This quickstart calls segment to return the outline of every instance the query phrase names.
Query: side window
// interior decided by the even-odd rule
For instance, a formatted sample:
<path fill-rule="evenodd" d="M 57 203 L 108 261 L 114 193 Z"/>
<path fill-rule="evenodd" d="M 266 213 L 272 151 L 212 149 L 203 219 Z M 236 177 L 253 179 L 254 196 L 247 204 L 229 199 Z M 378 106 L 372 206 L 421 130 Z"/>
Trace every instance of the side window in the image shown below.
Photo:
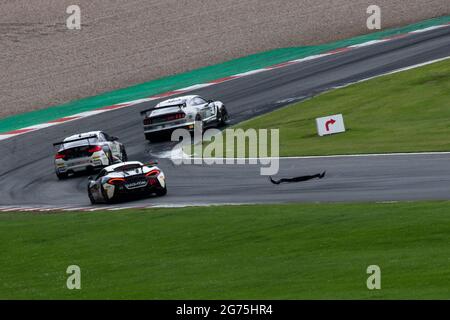
<path fill-rule="evenodd" d="M 103 132 L 98 136 L 100 136 L 100 140 L 103 141 L 110 141 L 111 139 L 111 137 L 107 134 Z"/>
<path fill-rule="evenodd" d="M 200 105 L 208 103 L 204 100 L 205 99 L 199 97 L 195 97 L 193 100 L 193 105 Z"/>

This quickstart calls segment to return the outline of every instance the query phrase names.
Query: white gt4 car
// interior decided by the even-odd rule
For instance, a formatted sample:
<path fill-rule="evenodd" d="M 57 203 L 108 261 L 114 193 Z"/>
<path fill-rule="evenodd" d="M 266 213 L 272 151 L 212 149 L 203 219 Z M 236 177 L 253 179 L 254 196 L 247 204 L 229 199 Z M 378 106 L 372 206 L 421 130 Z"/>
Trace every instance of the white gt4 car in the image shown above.
<path fill-rule="evenodd" d="M 197 95 L 188 95 L 163 101 L 158 104 L 153 108 L 140 112 L 144 117 L 143 123 L 145 136 L 147 140 L 153 140 L 178 128 L 185 128 L 191 131 L 194 129 L 194 125 L 196 121 L 201 121 L 204 128 L 224 126 L 228 121 L 229 116 L 225 106 L 221 101 L 217 101 L 207 100 Z"/>
<path fill-rule="evenodd" d="M 92 204 L 101 203 L 110 203 L 116 201 L 122 200 L 127 198 L 147 196 L 154 194 L 158 196 L 164 196 L 167 192 L 166 180 L 163 171 L 154 163 L 146 164 L 136 161 L 130 161 L 109 166 L 101 170 L 97 177 L 90 177 L 88 185 L 88 195 Z"/>
<path fill-rule="evenodd" d="M 60 179 L 65 179 L 70 174 L 82 171 L 90 171 L 108 166 L 118 162 L 127 161 L 127 154 L 124 145 L 119 142 L 117 137 L 113 137 L 101 131 L 93 131 L 74 135 L 66 138 L 61 142 L 52 144 L 58 148 L 54 162 L 56 175 Z"/>

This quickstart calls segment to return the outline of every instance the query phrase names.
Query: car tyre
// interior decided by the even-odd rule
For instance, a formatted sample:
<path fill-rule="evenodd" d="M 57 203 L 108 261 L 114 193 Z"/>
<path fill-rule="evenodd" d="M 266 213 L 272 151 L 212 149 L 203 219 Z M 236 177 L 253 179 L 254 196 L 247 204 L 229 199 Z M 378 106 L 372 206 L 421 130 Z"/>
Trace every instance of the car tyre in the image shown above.
<path fill-rule="evenodd" d="M 165 196 L 167 193 L 167 186 L 165 186 L 165 187 L 157 189 L 155 193 L 156 193 L 157 196 Z"/>
<path fill-rule="evenodd" d="M 90 188 L 88 188 L 88 196 L 92 205 L 93 205 L 97 203 L 92 194 Z"/>
<path fill-rule="evenodd" d="M 152 134 L 145 134 L 145 136 L 146 140 L 151 141 L 152 141 L 153 137 L 152 138 Z"/>
<path fill-rule="evenodd" d="M 219 115 L 218 122 L 220 127 L 225 126 L 227 123 L 229 119 L 229 116 L 227 111 L 224 105 L 219 111 Z"/>
<path fill-rule="evenodd" d="M 57 176 L 59 180 L 64 180 L 68 178 L 68 173 L 56 173 Z"/>

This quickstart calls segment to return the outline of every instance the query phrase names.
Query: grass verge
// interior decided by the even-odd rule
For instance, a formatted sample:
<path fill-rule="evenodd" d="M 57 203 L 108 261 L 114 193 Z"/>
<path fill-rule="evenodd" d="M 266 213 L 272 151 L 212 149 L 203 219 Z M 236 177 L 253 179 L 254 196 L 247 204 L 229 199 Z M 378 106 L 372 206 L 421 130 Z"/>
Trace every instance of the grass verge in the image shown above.
<path fill-rule="evenodd" d="M 414 203 L 364 204 L 306 204 L 142 210 L 115 212 L 49 214 L 0 214 L 0 299 L 77 299 L 81 298 L 120 299 L 261 299 L 343 298 L 374 299 L 412 298 L 417 299 L 448 299 L 450 278 L 449 262 L 450 218 L 449 202 L 420 202 Z M 366 267 L 376 264 L 382 268 L 382 290 L 370 291 L 366 288 Z M 69 291 L 66 287 L 66 267 L 74 264 L 80 266 L 82 290 Z"/>
<path fill-rule="evenodd" d="M 307 101 L 295 104 L 263 116 L 239 124 L 236 128 L 249 129 L 280 129 L 280 156 L 317 155 L 404 152 L 445 151 L 450 150 L 450 114 L 450 59 L 415 69 L 370 80 L 326 93 Z M 331 136 L 319 137 L 316 130 L 315 118 L 339 113 L 343 114 L 347 132 Z"/>

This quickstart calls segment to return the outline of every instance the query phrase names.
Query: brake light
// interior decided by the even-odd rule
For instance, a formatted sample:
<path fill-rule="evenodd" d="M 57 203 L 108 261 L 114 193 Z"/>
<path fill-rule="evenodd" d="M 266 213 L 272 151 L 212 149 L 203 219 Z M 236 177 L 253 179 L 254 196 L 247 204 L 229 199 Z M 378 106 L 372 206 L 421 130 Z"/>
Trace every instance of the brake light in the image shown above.
<path fill-rule="evenodd" d="M 125 182 L 125 179 L 123 178 L 111 178 L 106 182 L 109 184 L 113 185 L 117 185 L 121 184 Z"/>
<path fill-rule="evenodd" d="M 177 114 L 173 114 L 166 117 L 166 121 L 170 121 L 180 119 L 185 118 L 185 113 L 175 113 Z"/>
<path fill-rule="evenodd" d="M 154 120 L 158 120 L 155 122 L 167 121 L 171 121 L 185 118 L 186 116 L 186 114 L 182 112 L 177 113 L 150 118 L 145 118 L 143 121 L 144 125 L 150 125 L 152 124 Z"/>
<path fill-rule="evenodd" d="M 62 153 L 58 152 L 55 156 L 55 159 L 62 159 L 66 156 Z"/>
<path fill-rule="evenodd" d="M 151 176 L 156 176 L 160 174 L 160 170 L 156 169 L 154 169 L 149 172 L 144 175 L 148 177 Z"/>
<path fill-rule="evenodd" d="M 100 146 L 95 146 L 91 148 L 87 151 L 90 153 L 93 153 L 98 152 L 102 150 L 102 147 Z"/>

